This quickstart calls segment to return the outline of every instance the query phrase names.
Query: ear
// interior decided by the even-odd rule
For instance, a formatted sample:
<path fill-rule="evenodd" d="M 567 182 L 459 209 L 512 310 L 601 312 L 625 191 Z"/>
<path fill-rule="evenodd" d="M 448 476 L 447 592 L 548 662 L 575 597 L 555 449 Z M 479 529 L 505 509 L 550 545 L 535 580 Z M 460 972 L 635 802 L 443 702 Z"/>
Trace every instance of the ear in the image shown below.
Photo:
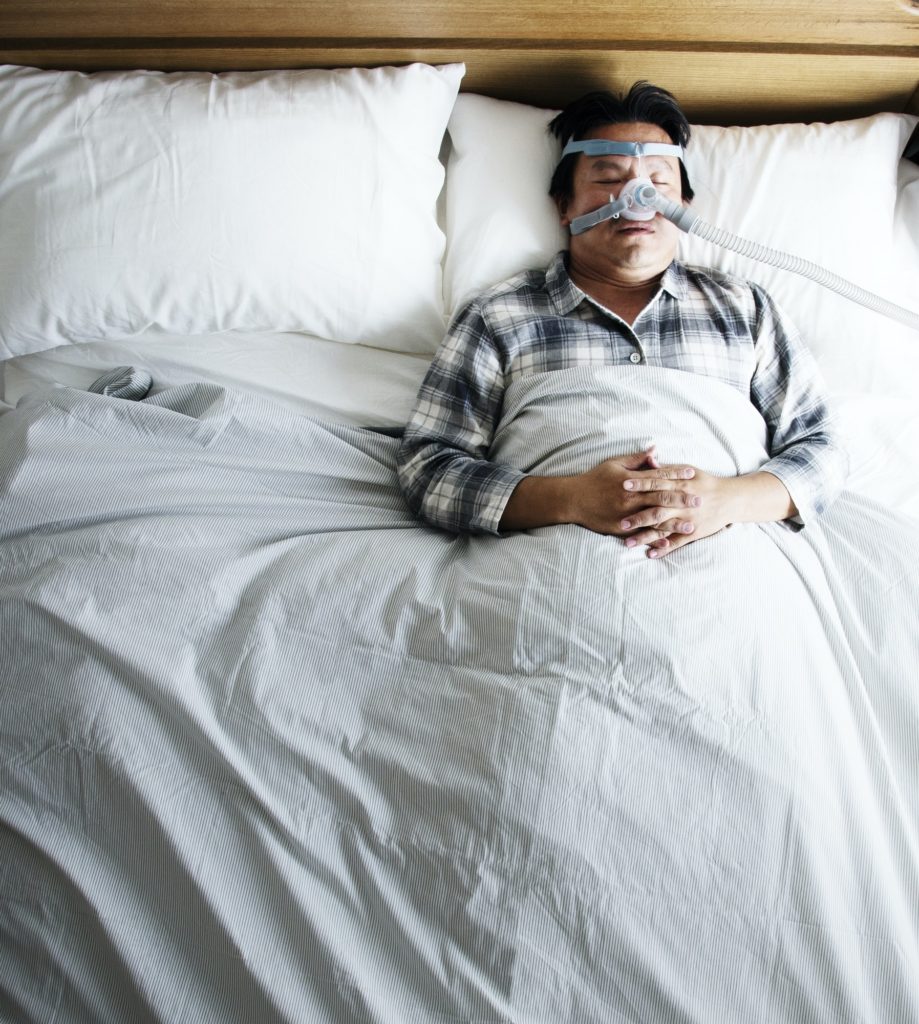
<path fill-rule="evenodd" d="M 555 198 L 555 203 L 559 216 L 560 222 L 563 227 L 567 227 L 570 223 L 571 219 L 568 215 L 569 200 L 565 198 Z"/>

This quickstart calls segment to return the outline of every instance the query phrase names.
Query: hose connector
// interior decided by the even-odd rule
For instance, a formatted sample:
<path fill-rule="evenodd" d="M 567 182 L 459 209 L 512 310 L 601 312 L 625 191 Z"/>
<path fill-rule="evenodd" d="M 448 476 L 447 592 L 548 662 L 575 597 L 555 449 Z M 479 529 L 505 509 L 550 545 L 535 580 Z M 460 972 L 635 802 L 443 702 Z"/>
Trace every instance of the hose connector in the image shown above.
<path fill-rule="evenodd" d="M 873 293 L 807 260 L 747 240 L 711 225 L 687 207 L 664 196 L 647 177 L 632 178 L 622 189 L 619 198 L 588 214 L 572 220 L 569 227 L 574 236 L 607 220 L 621 216 L 629 220 L 649 220 L 659 213 L 682 230 L 744 256 L 783 270 L 788 270 L 814 281 L 863 306 L 919 330 L 919 314 Z"/>
<path fill-rule="evenodd" d="M 659 212 L 682 230 L 744 256 L 783 270 L 788 270 L 814 281 L 863 306 L 919 330 L 919 314 L 877 295 L 830 271 L 802 258 L 752 242 L 713 226 L 684 206 L 663 196 L 650 182 L 635 190 L 632 199 L 636 205 Z"/>
<path fill-rule="evenodd" d="M 699 217 L 687 207 L 663 196 L 651 182 L 644 182 L 634 191 L 633 200 L 636 205 L 660 213 L 684 232 L 691 233 Z"/>

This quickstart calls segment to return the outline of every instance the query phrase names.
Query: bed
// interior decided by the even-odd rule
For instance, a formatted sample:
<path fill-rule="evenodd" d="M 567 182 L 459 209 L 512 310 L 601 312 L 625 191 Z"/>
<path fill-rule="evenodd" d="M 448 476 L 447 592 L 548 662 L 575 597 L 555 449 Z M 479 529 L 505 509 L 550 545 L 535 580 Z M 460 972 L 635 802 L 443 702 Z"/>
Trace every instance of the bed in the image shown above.
<path fill-rule="evenodd" d="M 616 539 L 565 526 L 494 536 L 459 536 L 424 526 L 409 513 L 395 475 L 399 437 L 446 324 L 472 295 L 524 268 L 543 266 L 566 243 L 545 188 L 559 151 L 545 130 L 554 110 L 586 90 L 647 78 L 676 92 L 694 125 L 686 162 L 704 219 L 808 260 L 919 312 L 919 21 L 914 3 L 840 3 L 821 25 L 805 3 L 696 10 L 690 5 L 589 4 L 578 19 L 549 5 L 235 3 L 69 4 L 45 0 L 0 11 L 0 1019 L 12 1022 L 515 1022 L 903 1022 L 919 1020 L 919 332 L 796 276 L 684 236 L 680 257 L 760 281 L 797 322 L 818 362 L 848 446 L 851 470 L 842 496 L 798 531 L 785 524 L 736 525 L 655 563 Z M 734 475 L 765 460 L 763 426 L 735 394 L 670 370 L 539 374 L 508 398 L 495 457 L 527 470 L 568 474 L 653 438 L 663 457 Z"/>

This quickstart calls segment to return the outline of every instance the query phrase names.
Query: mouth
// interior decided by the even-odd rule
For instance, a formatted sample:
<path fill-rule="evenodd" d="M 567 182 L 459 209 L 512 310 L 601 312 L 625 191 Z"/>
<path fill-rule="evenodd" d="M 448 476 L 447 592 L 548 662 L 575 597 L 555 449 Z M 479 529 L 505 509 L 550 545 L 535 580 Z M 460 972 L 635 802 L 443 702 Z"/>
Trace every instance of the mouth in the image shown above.
<path fill-rule="evenodd" d="M 650 234 L 654 232 L 654 228 L 648 223 L 635 223 L 622 226 L 618 228 L 618 233 L 624 235 L 631 235 Z"/>

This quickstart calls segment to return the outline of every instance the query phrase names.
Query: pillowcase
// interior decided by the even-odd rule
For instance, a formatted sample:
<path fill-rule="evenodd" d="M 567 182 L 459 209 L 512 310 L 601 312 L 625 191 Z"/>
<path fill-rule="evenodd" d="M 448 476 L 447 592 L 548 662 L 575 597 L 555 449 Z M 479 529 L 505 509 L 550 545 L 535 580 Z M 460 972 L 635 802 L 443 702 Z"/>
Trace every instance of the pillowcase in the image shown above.
<path fill-rule="evenodd" d="M 447 248 L 445 257 L 444 290 L 448 315 L 452 316 L 464 302 L 487 287 L 527 268 L 545 267 L 553 255 L 568 244 L 568 234 L 559 223 L 557 211 L 547 192 L 551 176 L 559 157 L 559 145 L 545 129 L 556 112 L 473 94 L 459 96 L 448 124 L 449 143 L 446 197 Z"/>
<path fill-rule="evenodd" d="M 809 260 L 902 305 L 916 299 L 903 293 L 900 271 L 892 255 L 897 202 L 899 157 L 905 144 L 911 119 L 906 115 L 883 114 L 856 120 L 825 124 L 795 124 L 741 128 L 695 127 L 686 165 L 696 194 L 692 207 L 706 220 L 739 235 Z M 859 347 L 849 348 L 843 372 L 849 379 L 853 363 L 848 357 L 864 359 L 863 343 L 880 335 L 905 341 L 912 332 L 796 274 L 750 260 L 691 235 L 682 235 L 680 254 L 689 263 L 713 266 L 758 281 L 788 310 L 814 351 L 828 362 L 835 360 L 850 341 Z"/>
<path fill-rule="evenodd" d="M 898 181 L 898 197 L 895 220 L 894 241 L 894 248 L 896 263 L 904 280 L 909 277 L 909 287 L 913 293 L 918 291 L 914 271 L 919 264 L 919 165 L 903 158 L 900 162 Z M 919 126 L 919 118 L 914 119 Z"/>
<path fill-rule="evenodd" d="M 919 261 L 910 267 L 895 256 L 899 158 L 915 119 L 889 114 L 829 124 L 763 126 L 754 128 L 696 128 L 686 162 L 696 194 L 693 206 L 704 218 L 737 234 L 815 262 L 884 297 L 919 311 Z M 919 515 L 919 429 L 914 396 L 919 383 L 919 333 L 800 276 L 749 260 L 688 235 L 681 237 L 681 255 L 690 263 L 713 265 L 760 282 L 790 314 L 817 359 L 839 417 L 850 455 L 849 488 Z"/>
<path fill-rule="evenodd" d="M 898 303 L 919 312 L 919 238 L 906 227 L 918 223 L 919 185 L 901 171 L 899 157 L 917 119 L 908 115 L 883 114 L 847 122 L 732 128 L 694 126 L 685 164 L 696 195 L 692 206 L 705 220 L 741 236 L 810 260 Z M 447 174 L 445 289 L 449 316 L 478 291 L 523 269 L 545 266 L 554 253 L 569 243 L 546 191 L 560 151 L 545 129 L 556 112 L 464 93 L 458 99 L 448 127 L 451 146 Z M 761 283 L 792 317 L 818 361 L 840 414 L 852 457 L 852 487 L 900 502 L 888 472 L 895 465 L 919 478 L 919 430 L 913 395 L 919 387 L 919 334 L 798 275 L 744 258 L 693 236 L 681 235 L 680 258 L 689 263 L 728 271 Z"/>
<path fill-rule="evenodd" d="M 744 237 L 811 259 L 869 288 L 887 286 L 897 192 L 898 159 L 915 119 L 907 115 L 884 114 L 848 122 L 733 128 L 694 126 L 686 163 L 696 195 L 692 208 L 708 221 Z M 451 145 L 448 167 L 445 295 L 450 316 L 473 293 L 524 268 L 544 265 L 568 240 L 546 191 L 560 151 L 545 129 L 556 112 L 466 93 L 458 98 L 448 128 Z M 815 284 L 736 255 L 693 236 L 682 235 L 680 257 L 686 261 L 771 281 L 794 300 L 806 292 L 805 311 L 812 310 Z M 854 219 L 871 225 L 871 238 L 860 237 L 851 227 Z"/>
<path fill-rule="evenodd" d="M 444 332 L 441 264 L 445 239 L 435 217 L 444 171 L 438 156 L 465 65 L 414 65 L 397 68 L 210 73 L 114 72 L 89 74 L 0 66 L 0 355 L 18 355 L 77 341 L 131 337 L 151 328 L 177 335 L 237 331 L 305 331 L 326 339 L 408 351 L 433 351 Z"/>

